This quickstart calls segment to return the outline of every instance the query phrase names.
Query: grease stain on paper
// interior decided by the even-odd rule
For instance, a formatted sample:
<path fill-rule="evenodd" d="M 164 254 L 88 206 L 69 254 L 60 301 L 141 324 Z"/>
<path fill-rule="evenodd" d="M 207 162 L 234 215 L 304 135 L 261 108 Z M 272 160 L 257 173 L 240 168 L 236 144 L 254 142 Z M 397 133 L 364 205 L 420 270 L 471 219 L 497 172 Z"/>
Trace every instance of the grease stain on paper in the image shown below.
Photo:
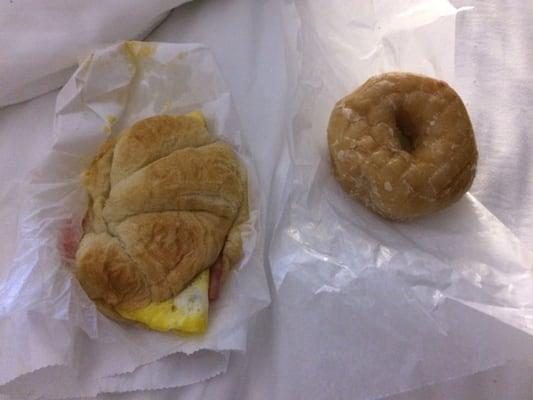
<path fill-rule="evenodd" d="M 112 133 L 112 128 L 114 124 L 118 121 L 118 118 L 112 115 L 108 115 L 107 117 L 106 115 L 106 124 L 104 127 L 104 133 L 108 134 L 106 135 L 111 135 Z"/>
<path fill-rule="evenodd" d="M 145 42 L 135 41 L 128 41 L 124 43 L 124 45 L 126 50 L 131 57 L 136 61 L 145 58 L 150 58 L 154 55 L 157 48 L 157 44 Z"/>

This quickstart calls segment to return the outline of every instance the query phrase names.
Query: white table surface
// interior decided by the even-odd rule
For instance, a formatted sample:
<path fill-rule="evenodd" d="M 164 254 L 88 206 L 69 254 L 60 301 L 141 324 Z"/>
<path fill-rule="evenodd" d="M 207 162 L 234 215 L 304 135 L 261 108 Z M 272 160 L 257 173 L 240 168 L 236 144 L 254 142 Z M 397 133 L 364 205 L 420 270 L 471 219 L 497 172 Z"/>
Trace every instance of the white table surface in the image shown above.
<path fill-rule="evenodd" d="M 475 1 L 455 0 L 455 6 L 474 5 L 474 9 L 458 15 L 456 37 L 456 88 L 467 104 L 476 130 L 480 152 L 479 171 L 471 192 L 524 242 L 533 248 L 533 162 L 530 154 L 533 150 L 533 138 L 529 127 L 533 105 L 533 87 L 530 83 L 530 71 L 533 67 L 533 2 L 524 0 L 511 3 L 505 0 Z M 281 130 L 286 85 L 282 31 L 278 2 L 273 1 L 225 0 L 212 1 L 197 0 L 174 11 L 146 40 L 180 42 L 192 41 L 205 43 L 212 48 L 234 96 L 245 132 L 252 132 L 248 138 L 251 149 L 255 150 L 260 178 L 266 191 L 270 189 L 273 174 L 261 150 L 265 145 L 274 150 L 282 148 L 282 135 L 270 134 Z M 52 142 L 52 128 L 56 91 L 23 103 L 0 109 L 0 178 L 3 184 L 0 190 L 0 225 L 4 231 L 16 229 L 16 215 L 4 213 L 2 204 L 16 202 L 20 181 L 31 168 L 35 166 Z M 247 354 L 233 356 L 227 373 L 210 381 L 183 389 L 157 391 L 154 398 L 253 399 L 270 398 L 272 384 L 291 385 L 276 374 L 277 367 L 288 354 L 269 357 L 270 344 L 280 332 L 269 332 L 269 324 L 283 301 L 275 296 L 272 308 L 261 313 L 252 326 Z M 388 400 L 484 399 L 533 400 L 533 364 L 512 361 L 506 365 L 467 377 L 388 397 Z M 14 252 L 13 241 L 1 241 L 0 246 L 0 266 L 4 265 Z M 229 27 L 223 36 L 208 28 L 215 20 L 224 22 Z M 129 393 L 110 398 L 144 398 Z M 247 63 L 251 49 L 255 54 L 255 63 Z M 261 12 L 263 24 L 254 24 Z M 290 393 L 282 389 L 278 393 Z"/>

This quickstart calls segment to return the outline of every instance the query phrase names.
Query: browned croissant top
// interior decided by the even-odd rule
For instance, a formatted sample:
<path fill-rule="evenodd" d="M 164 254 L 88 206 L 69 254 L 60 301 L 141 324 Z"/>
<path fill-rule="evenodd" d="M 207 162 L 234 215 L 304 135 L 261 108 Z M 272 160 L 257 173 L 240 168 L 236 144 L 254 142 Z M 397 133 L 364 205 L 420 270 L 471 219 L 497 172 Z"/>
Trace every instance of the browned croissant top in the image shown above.
<path fill-rule="evenodd" d="M 221 254 L 225 273 L 242 257 L 241 227 L 248 217 L 246 174 L 233 150 L 210 134 L 200 119 L 188 116 L 169 116 L 161 115 L 142 120 L 103 145 L 84 176 L 84 183 L 89 195 L 89 205 L 84 224 L 84 234 L 76 255 L 76 272 L 81 285 L 103 312 L 112 317 L 119 318 L 114 309 L 132 310 L 146 306 L 151 302 L 161 302 L 178 294 L 198 273 L 212 265 Z"/>

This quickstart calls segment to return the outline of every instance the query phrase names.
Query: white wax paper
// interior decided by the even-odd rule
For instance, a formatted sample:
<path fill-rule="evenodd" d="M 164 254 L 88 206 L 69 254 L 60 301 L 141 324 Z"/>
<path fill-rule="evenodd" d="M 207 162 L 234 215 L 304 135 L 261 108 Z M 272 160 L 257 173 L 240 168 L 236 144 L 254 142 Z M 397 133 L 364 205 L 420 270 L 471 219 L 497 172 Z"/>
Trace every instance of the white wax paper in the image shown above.
<path fill-rule="evenodd" d="M 248 319 L 269 303 L 269 293 L 263 269 L 262 204 L 254 165 L 241 134 L 239 122 L 228 91 L 209 50 L 202 45 L 126 42 L 95 51 L 83 62 L 58 96 L 56 106 L 55 143 L 42 165 L 34 171 L 22 189 L 27 201 L 21 207 L 17 253 L 6 282 L 0 289 L 0 335 L 3 341 L 0 350 L 0 393 L 26 398 L 94 396 L 101 392 L 115 392 L 183 386 L 209 378 L 226 370 L 230 350 L 245 351 Z M 233 146 L 249 172 L 250 221 L 245 232 L 244 258 L 225 283 L 219 300 L 211 304 L 208 332 L 201 336 L 181 337 L 118 324 L 102 316 L 81 288 L 72 273 L 72 260 L 65 259 L 60 251 L 61 238 L 65 231 L 78 229 L 86 208 L 86 194 L 80 183 L 80 176 L 100 146 L 108 137 L 142 118 L 157 114 L 180 114 L 201 109 L 207 120 L 209 130 Z"/>
<path fill-rule="evenodd" d="M 289 131 L 287 164 L 279 163 L 289 172 L 282 195 L 282 207 L 270 248 L 270 262 L 280 304 L 277 319 L 289 323 L 282 330 L 287 333 L 277 342 L 278 351 L 290 351 L 298 355 L 281 364 L 280 398 L 296 398 L 299 387 L 306 387 L 306 393 L 325 393 L 314 398 L 328 398 L 328 392 L 340 398 L 370 399 L 473 373 L 502 364 L 511 358 L 530 357 L 533 353 L 533 257 L 528 248 L 470 194 L 445 211 L 408 223 L 391 223 L 376 216 L 349 198 L 334 179 L 330 166 L 326 138 L 327 123 L 334 103 L 373 75 L 392 70 L 419 72 L 454 83 L 454 21 L 456 10 L 446 1 L 366 1 L 354 3 L 346 0 L 323 1 L 295 0 L 287 4 L 285 11 L 289 48 L 292 55 L 293 106 L 288 113 Z"/>

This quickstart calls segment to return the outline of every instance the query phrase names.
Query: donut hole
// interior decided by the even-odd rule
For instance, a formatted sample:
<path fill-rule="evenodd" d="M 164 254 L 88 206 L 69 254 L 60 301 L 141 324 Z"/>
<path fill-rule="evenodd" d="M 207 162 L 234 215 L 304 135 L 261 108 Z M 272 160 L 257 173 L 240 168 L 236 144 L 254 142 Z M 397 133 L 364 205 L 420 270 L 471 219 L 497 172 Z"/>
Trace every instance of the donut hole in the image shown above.
<path fill-rule="evenodd" d="M 396 115 L 396 123 L 397 127 L 396 134 L 402 149 L 403 150 L 410 153 L 415 149 L 415 139 L 417 135 L 416 127 L 409 113 L 405 110 L 400 110 Z"/>

